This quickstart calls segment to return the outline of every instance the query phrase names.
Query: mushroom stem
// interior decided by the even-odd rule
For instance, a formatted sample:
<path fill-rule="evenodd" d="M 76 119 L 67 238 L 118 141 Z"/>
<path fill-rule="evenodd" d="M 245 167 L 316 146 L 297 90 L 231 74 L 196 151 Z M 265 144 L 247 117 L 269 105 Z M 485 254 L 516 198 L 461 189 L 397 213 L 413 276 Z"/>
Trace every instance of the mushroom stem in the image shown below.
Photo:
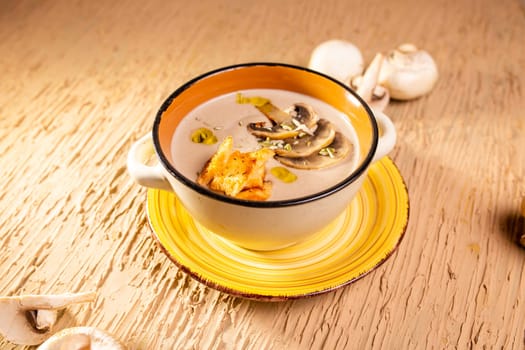
<path fill-rule="evenodd" d="M 390 97 L 389 91 L 382 86 L 378 85 L 378 82 L 382 64 L 384 60 L 384 56 L 380 53 L 377 53 L 374 58 L 366 70 L 363 76 L 358 76 L 351 80 L 350 84 L 363 99 L 376 111 L 383 111 L 389 103 Z"/>
<path fill-rule="evenodd" d="M 26 311 L 26 317 L 29 323 L 39 332 L 44 333 L 48 332 L 57 321 L 58 314 L 57 310 L 45 310 L 30 310 Z"/>
<path fill-rule="evenodd" d="M 18 298 L 21 307 L 29 309 L 61 309 L 66 307 L 69 305 L 79 303 L 90 302 L 94 300 L 96 296 L 96 292 L 83 292 L 79 293 L 67 293 L 55 295 L 28 295 L 17 297 L 11 297 L 14 298 Z"/>
<path fill-rule="evenodd" d="M 381 112 L 385 109 L 388 104 L 390 100 L 390 95 L 388 89 L 380 85 L 378 85 L 374 88 L 371 101 L 369 101 L 369 105 L 376 111 L 381 111 Z"/>
<path fill-rule="evenodd" d="M 366 70 L 356 92 L 366 101 L 371 101 L 374 88 L 376 87 L 378 80 L 382 62 L 384 57 L 381 53 L 377 53 L 374 58 Z"/>

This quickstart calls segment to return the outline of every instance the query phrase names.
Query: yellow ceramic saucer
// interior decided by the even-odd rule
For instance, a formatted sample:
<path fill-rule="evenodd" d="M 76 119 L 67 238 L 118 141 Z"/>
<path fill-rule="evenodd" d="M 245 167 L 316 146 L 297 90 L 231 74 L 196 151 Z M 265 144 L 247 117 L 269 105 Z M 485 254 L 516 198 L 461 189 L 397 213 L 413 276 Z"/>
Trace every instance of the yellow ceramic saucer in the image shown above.
<path fill-rule="evenodd" d="M 180 268 L 199 281 L 211 287 L 233 295 L 260 300 L 284 300 L 320 294 L 351 283 L 366 274 L 386 260 L 394 251 L 404 234 L 408 222 L 409 206 L 408 193 L 402 177 L 392 160 L 386 157 L 371 166 L 361 190 L 335 222 L 305 241 L 280 250 L 268 252 L 257 252 L 238 247 L 203 227 L 190 216 L 173 193 L 152 189 L 148 190 L 148 215 L 154 236 L 167 256 Z"/>

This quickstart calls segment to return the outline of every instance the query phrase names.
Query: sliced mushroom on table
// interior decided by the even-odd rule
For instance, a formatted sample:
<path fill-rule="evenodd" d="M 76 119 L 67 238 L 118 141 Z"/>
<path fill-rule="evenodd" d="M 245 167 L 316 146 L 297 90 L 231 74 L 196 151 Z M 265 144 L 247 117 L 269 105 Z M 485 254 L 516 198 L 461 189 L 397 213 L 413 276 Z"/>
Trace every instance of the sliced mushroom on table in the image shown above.
<path fill-rule="evenodd" d="M 26 295 L 18 296 L 0 297 L 0 333 L 9 341 L 16 344 L 25 345 L 36 345 L 40 344 L 51 335 L 58 318 L 58 311 L 64 309 L 70 305 L 78 303 L 83 303 L 95 301 L 96 296 L 96 292 L 87 292 L 83 293 L 70 293 L 55 295 Z"/>

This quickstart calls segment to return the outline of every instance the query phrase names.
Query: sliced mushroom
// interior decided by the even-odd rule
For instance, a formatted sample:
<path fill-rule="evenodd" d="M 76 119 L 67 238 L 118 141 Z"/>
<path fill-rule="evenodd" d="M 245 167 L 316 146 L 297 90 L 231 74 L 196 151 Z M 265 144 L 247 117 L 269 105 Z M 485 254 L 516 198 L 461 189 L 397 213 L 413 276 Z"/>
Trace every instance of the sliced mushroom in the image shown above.
<path fill-rule="evenodd" d="M 274 105 L 267 99 L 264 104 L 254 105 L 258 110 L 262 113 L 275 124 L 281 124 L 290 122 L 290 115 L 278 107 Z"/>
<path fill-rule="evenodd" d="M 41 333 L 45 333 L 51 330 L 51 329 L 56 322 L 58 315 L 57 310 L 45 310 L 32 310 L 26 311 L 26 315 L 27 319 L 36 330 Z"/>
<path fill-rule="evenodd" d="M 295 158 L 291 158 L 280 156 L 276 156 L 275 158 L 284 165 L 299 169 L 305 169 L 307 170 L 324 168 L 332 166 L 339 162 L 349 155 L 353 149 L 353 145 L 351 143 L 344 135 L 336 131 L 334 140 L 328 147 L 326 151 L 326 155 L 319 154 L 318 152 L 307 157 Z"/>
<path fill-rule="evenodd" d="M 247 127 L 248 131 L 257 137 L 261 145 L 274 151 L 276 159 L 282 163 L 296 168 L 309 169 L 323 168 L 334 164 L 344 158 L 350 149 L 349 141 L 340 133 L 337 142 L 335 126 L 327 120 L 319 118 L 312 106 L 302 103 L 296 103 L 284 111 L 272 104 L 270 100 L 260 97 L 247 97 L 237 94 L 237 103 L 243 104 L 247 103 L 251 104 L 264 114 L 272 123 L 271 127 L 264 122 L 250 123 Z M 328 153 L 326 156 L 318 153 L 325 148 Z M 377 80 L 378 68 L 374 74 Z"/>
<path fill-rule="evenodd" d="M 294 137 L 299 135 L 299 131 L 289 128 L 284 128 L 280 125 L 276 124 L 272 126 L 267 126 L 267 124 L 263 122 L 258 122 L 256 123 L 249 123 L 247 126 L 247 130 L 253 135 L 257 137 L 265 139 L 268 138 L 274 140 L 282 140 Z"/>
<path fill-rule="evenodd" d="M 325 119 L 320 119 L 317 125 L 316 132 L 312 135 L 307 135 L 302 137 L 289 139 L 284 140 L 285 147 L 274 149 L 276 155 L 283 157 L 295 158 L 306 157 L 317 152 L 323 148 L 326 147 L 332 143 L 335 137 L 336 132 L 333 124 Z"/>
<path fill-rule="evenodd" d="M 319 117 L 313 107 L 307 104 L 303 103 L 295 103 L 284 111 L 291 117 L 293 123 L 298 123 L 305 126 L 310 130 L 314 129 L 316 125 L 319 120 Z"/>
<path fill-rule="evenodd" d="M 92 327 L 73 327 L 61 330 L 55 334 L 39 346 L 37 350 L 91 350 L 125 350 L 126 348 L 122 343 L 109 334 L 99 329 Z"/>
<path fill-rule="evenodd" d="M 268 126 L 264 122 L 248 124 L 247 128 L 249 132 L 258 137 L 263 138 L 269 138 L 275 140 L 280 140 L 295 137 L 302 133 L 312 134 L 319 119 L 318 115 L 311 106 L 300 103 L 296 103 L 284 111 L 275 106 L 269 101 L 261 106 L 255 107 L 264 114 L 272 122 L 272 126 Z"/>
<path fill-rule="evenodd" d="M 88 292 L 86 293 L 52 295 L 30 295 L 6 297 L 0 297 L 0 333 L 8 340 L 16 344 L 25 345 L 36 345 L 41 343 L 51 335 L 54 326 L 57 320 L 57 312 L 72 304 L 88 302 L 92 302 L 96 296 L 96 292 Z"/>
<path fill-rule="evenodd" d="M 240 92 L 236 94 L 236 102 L 239 104 L 250 104 L 257 108 L 260 112 L 267 116 L 272 122 L 274 124 L 279 124 L 287 122 L 289 120 L 290 116 L 285 112 L 276 106 L 272 104 L 270 100 L 266 98 L 258 96 L 243 96 Z"/>

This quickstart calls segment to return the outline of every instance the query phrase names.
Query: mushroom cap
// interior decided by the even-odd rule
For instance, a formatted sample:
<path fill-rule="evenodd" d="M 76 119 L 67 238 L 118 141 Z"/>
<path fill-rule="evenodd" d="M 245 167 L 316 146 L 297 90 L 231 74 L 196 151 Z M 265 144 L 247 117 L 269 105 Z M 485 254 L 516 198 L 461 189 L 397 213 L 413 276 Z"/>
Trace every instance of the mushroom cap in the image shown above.
<path fill-rule="evenodd" d="M 426 51 L 418 49 L 415 45 L 409 44 L 404 44 L 396 49 L 389 52 L 382 63 L 378 82 L 389 90 L 391 98 L 399 100 L 407 100 L 419 97 L 431 91 L 433 88 L 438 78 L 438 73 L 437 66 L 431 55 Z"/>
<path fill-rule="evenodd" d="M 353 145 L 351 143 L 344 135 L 339 132 L 336 132 L 333 142 L 328 146 L 334 149 L 333 157 L 321 155 L 318 152 L 306 157 L 296 158 L 283 157 L 278 155 L 274 157 L 284 165 L 299 169 L 305 169 L 307 170 L 324 168 L 332 166 L 336 164 L 348 156 L 353 149 Z"/>
<path fill-rule="evenodd" d="M 313 107 L 307 104 L 303 103 L 295 103 L 284 111 L 288 114 L 289 116 L 297 122 L 306 126 L 307 128 L 312 129 L 316 127 L 318 120 L 319 122 L 319 117 Z"/>
<path fill-rule="evenodd" d="M 39 346 L 36 350 L 60 350 L 64 349 L 79 350 L 89 349 L 98 350 L 125 350 L 126 346 L 124 345 L 114 337 L 106 332 L 94 327 L 73 327 L 64 329 L 56 333 Z"/>
<path fill-rule="evenodd" d="M 348 80 L 357 75 L 361 75 L 364 67 L 363 57 L 359 49 L 353 44 L 347 41 L 336 39 L 331 39 L 320 44 L 312 51 L 309 63 L 309 68 L 328 75 L 344 83 L 348 82 Z"/>
<path fill-rule="evenodd" d="M 275 149 L 275 154 L 282 157 L 295 158 L 306 157 L 317 152 L 323 148 L 328 146 L 333 142 L 336 132 L 333 124 L 325 119 L 320 119 L 317 125 L 316 132 L 312 135 L 307 135 L 303 137 L 290 139 L 285 139 L 284 142 L 290 145 L 290 148 L 279 148 Z"/>

